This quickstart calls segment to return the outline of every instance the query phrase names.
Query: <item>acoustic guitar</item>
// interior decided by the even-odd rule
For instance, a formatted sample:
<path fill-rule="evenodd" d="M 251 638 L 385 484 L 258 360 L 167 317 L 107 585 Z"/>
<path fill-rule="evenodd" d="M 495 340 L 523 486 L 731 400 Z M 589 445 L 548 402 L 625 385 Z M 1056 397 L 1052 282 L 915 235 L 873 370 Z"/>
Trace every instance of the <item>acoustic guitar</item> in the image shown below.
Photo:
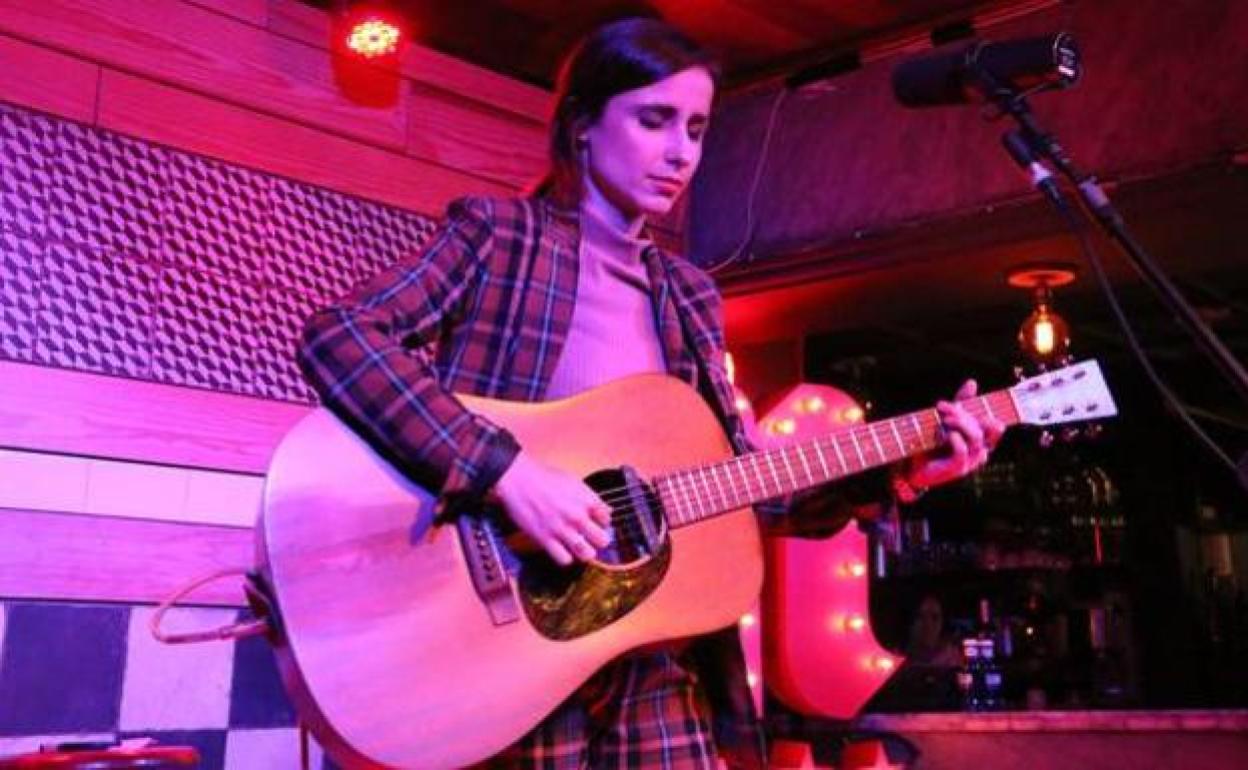
<path fill-rule="evenodd" d="M 698 392 L 677 379 L 657 374 L 629 377 L 563 400 L 529 404 L 462 396 L 466 407 L 507 428 L 534 457 L 583 477 L 612 509 L 612 542 L 594 561 L 562 569 L 537 549 L 521 547 L 500 511 L 484 508 L 444 521 L 435 517 L 435 497 L 396 470 L 328 411 L 315 409 L 285 436 L 271 463 L 257 532 L 259 572 L 269 589 L 280 631 L 276 652 L 283 679 L 304 722 L 337 761 L 345 766 L 438 770 L 464 767 L 489 757 L 523 736 L 602 666 L 626 651 L 654 642 L 700 634 L 731 625 L 756 602 L 763 574 L 761 537 L 751 505 L 936 448 L 945 440 L 934 408 L 866 424 L 786 447 L 736 456 L 715 415 Z M 1044 425 L 1112 416 L 1116 410 L 1096 363 L 1089 360 L 962 403 L 970 410 L 1005 422 Z"/>

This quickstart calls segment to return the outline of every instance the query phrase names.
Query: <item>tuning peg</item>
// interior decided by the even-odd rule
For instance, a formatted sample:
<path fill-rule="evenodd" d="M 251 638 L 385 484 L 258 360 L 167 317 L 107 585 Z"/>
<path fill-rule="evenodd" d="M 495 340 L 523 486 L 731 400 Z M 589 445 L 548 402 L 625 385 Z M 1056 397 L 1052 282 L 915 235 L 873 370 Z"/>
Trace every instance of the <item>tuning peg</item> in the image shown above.
<path fill-rule="evenodd" d="M 1064 443 L 1072 443 L 1081 436 L 1081 430 L 1075 426 L 1068 426 L 1063 428 L 1060 435 L 1061 439 Z"/>
<path fill-rule="evenodd" d="M 1055 440 L 1054 434 L 1047 430 L 1043 430 L 1039 436 L 1039 444 L 1041 447 L 1046 449 L 1052 446 Z"/>
<path fill-rule="evenodd" d="M 1097 439 L 1103 434 L 1104 430 L 1103 426 L 1099 423 L 1090 423 L 1084 427 L 1084 433 L 1087 438 L 1091 440 Z"/>
<path fill-rule="evenodd" d="M 1021 365 L 1013 365 L 1013 372 L 1015 380 L 1020 382 L 1027 377 L 1027 371 L 1025 367 Z"/>

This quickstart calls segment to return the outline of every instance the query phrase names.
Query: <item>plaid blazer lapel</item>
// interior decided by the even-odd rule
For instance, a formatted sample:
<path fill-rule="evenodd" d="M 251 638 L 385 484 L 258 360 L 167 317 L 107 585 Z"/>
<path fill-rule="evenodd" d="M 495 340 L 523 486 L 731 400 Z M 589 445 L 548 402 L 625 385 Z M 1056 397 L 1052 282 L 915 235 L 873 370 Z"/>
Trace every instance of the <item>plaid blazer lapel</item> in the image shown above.
<path fill-rule="evenodd" d="M 663 255 L 658 247 L 651 245 L 645 248 L 642 255 L 646 265 L 649 280 L 658 336 L 661 341 L 669 373 L 696 387 L 698 374 L 695 352 L 686 341 L 682 323 L 674 294 L 678 289 L 672 285 L 671 277 L 666 267 Z"/>

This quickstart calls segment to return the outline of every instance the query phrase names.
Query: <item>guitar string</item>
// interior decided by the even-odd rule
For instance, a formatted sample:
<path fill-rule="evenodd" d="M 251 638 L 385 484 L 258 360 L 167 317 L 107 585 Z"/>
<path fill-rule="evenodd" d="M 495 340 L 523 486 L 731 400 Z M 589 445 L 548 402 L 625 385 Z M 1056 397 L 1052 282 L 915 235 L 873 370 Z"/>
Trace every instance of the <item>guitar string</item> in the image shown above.
<path fill-rule="evenodd" d="M 718 495 L 703 495 L 693 474 L 702 473 L 702 485 L 709 492 L 711 487 L 705 480 L 705 470 L 714 473 L 713 466 L 703 465 L 661 476 L 650 482 L 656 487 L 661 482 L 666 481 L 672 494 L 682 493 L 688 502 L 706 501 L 705 505 L 682 505 L 679 500 L 672 500 L 673 506 L 664 506 L 661 493 L 648 491 L 642 493 L 648 498 L 658 498 L 656 507 L 671 511 L 678 517 L 675 524 L 688 523 L 680 518 L 682 508 L 695 515 L 691 521 L 747 504 L 734 505 L 717 482 Z M 883 457 L 878 449 L 879 441 L 874 432 L 882 424 L 890 422 L 902 432 L 911 433 L 913 429 L 902 421 L 919 422 L 921 431 L 917 437 L 921 440 L 930 428 L 944 430 L 940 418 L 934 409 L 927 409 L 827 434 L 817 438 L 805 445 L 793 445 L 731 458 L 723 463 L 740 462 L 749 457 L 774 457 L 786 451 L 804 452 L 803 446 L 833 445 L 839 457 L 844 458 L 839 446 L 848 439 L 857 449 L 864 444 L 870 448 L 865 438 L 860 442 L 854 435 L 864 432 L 877 447 L 876 453 Z M 619 503 L 633 500 L 638 491 L 628 486 L 618 486 L 596 491 L 601 499 L 611 507 L 611 528 L 629 538 L 644 534 L 644 527 L 637 519 L 637 508 L 630 502 L 627 506 Z M 764 499 L 780 496 L 780 491 L 771 496 L 764 480 L 756 490 L 753 482 L 746 478 L 745 484 L 730 485 L 729 490 L 736 497 L 745 492 L 746 498 Z M 967 408 L 974 413 L 981 412 L 996 417 L 987 401 L 994 396 L 1003 397 L 1004 391 L 968 400 Z M 867 469 L 870 463 L 855 468 L 851 463 L 839 462 L 840 469 L 847 475 Z M 807 486 L 817 485 L 832 479 L 816 479 L 813 473 L 807 473 Z M 713 497 L 719 497 L 718 507 L 709 514 L 705 510 Z M 778 486 L 782 486 L 773 466 L 772 476 Z M 797 483 L 797 477 L 790 468 L 789 477 Z"/>
<path fill-rule="evenodd" d="M 681 516 L 681 509 L 687 509 L 696 519 L 745 505 L 745 502 L 735 503 L 743 491 L 747 499 L 763 499 L 780 496 L 780 491 L 772 495 L 765 480 L 757 485 L 747 478 L 745 484 L 729 485 L 732 499 L 717 485 L 719 495 L 704 495 L 693 475 L 708 470 L 714 466 L 699 466 L 690 469 L 660 477 L 652 482 L 655 486 L 665 480 L 668 484 L 671 498 L 681 495 L 688 501 L 706 501 L 705 505 L 685 505 L 675 498 L 671 507 L 662 505 L 662 493 L 657 494 L 659 506 Z M 632 505 L 616 505 L 622 501 L 631 500 L 636 493 L 628 487 L 613 487 L 601 491 L 600 497 L 612 507 L 612 528 L 626 537 L 633 537 L 644 533 L 643 525 L 636 520 L 637 509 Z M 878 430 L 865 425 L 819 437 L 813 444 L 832 442 L 845 443 L 850 432 L 867 431 L 874 443 L 876 439 L 871 431 Z M 922 439 L 928 429 L 940 428 L 939 417 L 933 418 L 934 410 L 914 413 L 914 419 L 918 420 L 923 432 L 911 438 Z M 813 472 L 807 473 L 805 483 L 799 482 L 797 476 L 790 471 L 790 478 L 800 486 L 811 486 L 831 480 L 816 478 Z M 842 462 L 839 467 L 846 475 L 866 469 L 869 464 L 858 467 Z M 758 453 L 759 455 L 787 451 L 805 451 L 796 445 Z M 709 515 L 705 510 L 717 496 L 719 505 Z M 702 486 L 709 492 L 710 488 L 703 472 Z M 899 432 L 912 433 L 912 428 L 903 425 Z M 776 486 L 782 485 L 777 474 L 772 473 Z M 742 461 L 747 455 L 731 459 L 725 462 Z M 649 499 L 655 497 L 656 493 L 644 492 Z M 894 420 L 908 419 L 911 415 L 904 415 Z M 870 425 L 880 426 L 884 420 Z M 678 518 L 677 524 L 686 523 Z"/>
<path fill-rule="evenodd" d="M 688 496 L 690 490 L 700 498 L 707 497 L 699 491 L 697 482 L 691 478 L 696 473 L 704 475 L 715 472 L 714 468 L 733 462 L 741 463 L 749 458 L 769 456 L 777 459 L 782 453 L 805 452 L 813 449 L 830 447 L 834 444 L 841 449 L 851 449 L 855 443 L 872 449 L 866 438 L 860 441 L 850 437 L 849 433 L 867 432 L 873 444 L 875 439 L 865 425 L 855 428 L 823 435 L 805 444 L 796 444 L 734 457 L 715 464 L 696 466 L 658 477 L 653 482 L 665 480 L 680 484 L 680 490 Z M 632 488 L 627 486 L 617 486 L 597 490 L 601 499 L 608 504 L 628 499 L 632 494 Z M 939 419 L 926 420 L 919 416 L 923 432 L 915 436 L 911 426 L 903 425 L 898 428 L 899 433 L 907 434 L 907 438 L 922 440 L 930 428 L 940 427 Z M 866 469 L 870 464 L 858 466 L 851 462 L 837 463 L 839 467 L 846 475 Z M 895 438 L 888 436 L 889 443 L 896 444 Z M 909 419 L 910 415 L 906 415 L 895 420 Z M 782 486 L 776 474 L 772 474 L 777 480 L 777 485 Z M 767 491 L 765 482 L 762 491 L 765 495 Z M 869 424 L 882 425 L 884 421 Z M 818 483 L 814 478 L 810 476 L 811 481 Z M 903 445 L 903 452 L 909 453 Z M 681 477 L 689 477 L 681 481 Z"/>
<path fill-rule="evenodd" d="M 909 424 L 917 420 L 921 427 L 920 435 L 907 437 L 923 439 L 931 429 L 939 429 L 943 434 L 944 428 L 942 422 L 933 408 L 914 412 L 825 434 L 803 444 L 794 444 L 737 456 L 723 462 L 732 462 L 755 456 L 760 457 L 769 456 L 776 457 L 782 452 L 802 451 L 802 447 L 828 446 L 832 445 L 852 447 L 855 442 L 870 448 L 866 441 L 876 442 L 874 431 L 886 423 L 893 423 L 901 433 L 912 434 L 914 429 Z M 1005 395 L 1001 392 L 973 398 L 968 406 L 972 412 L 983 412 L 975 416 L 991 415 L 995 418 L 996 414 L 986 402 L 991 397 Z M 711 469 L 714 465 L 702 465 L 681 470 L 660 478 L 671 478 L 681 475 L 689 475 Z M 852 467 L 852 463 L 841 467 L 848 474 L 865 468 Z M 604 494 L 628 489 L 625 486 L 603 490 Z M 859 443 L 853 436 L 865 433 L 867 437 Z M 886 439 L 896 445 L 895 439 L 885 430 Z M 904 454 L 910 451 L 902 446 Z M 690 486 L 697 487 L 691 481 Z"/>
<path fill-rule="evenodd" d="M 886 422 L 892 423 L 895 433 L 912 431 L 903 421 L 917 422 L 920 426 L 920 440 L 933 428 L 943 435 L 944 425 L 935 409 L 927 409 L 827 434 L 805 444 L 792 445 L 735 457 L 721 463 L 740 462 L 749 457 L 766 457 L 771 465 L 771 458 L 787 451 L 798 451 L 804 458 L 805 446 L 812 446 L 817 450 L 821 445 L 830 444 L 837 452 L 840 468 L 847 475 L 867 469 L 871 464 L 865 463 L 860 467 L 847 467 L 839 447 L 846 437 L 851 441 L 857 454 L 862 455 L 860 442 L 854 437 L 863 431 L 877 447 L 877 453 L 883 461 L 879 439 L 873 431 Z M 645 534 L 643 526 L 637 519 L 637 509 L 633 504 L 619 505 L 620 501 L 631 501 L 637 493 L 634 487 L 618 486 L 598 491 L 599 497 L 611 507 L 612 530 L 630 538 Z M 706 470 L 714 474 L 713 466 L 702 465 L 658 477 L 651 482 L 655 491 L 646 490 L 641 493 L 651 500 L 657 498 L 657 507 L 666 510 L 661 492 L 657 491 L 658 484 L 666 480 L 672 493 L 681 492 L 688 501 L 710 501 L 714 496 L 701 494 L 693 474 L 702 473 L 702 485 L 709 493 L 711 485 L 706 482 Z M 675 499 L 670 509 L 678 518 L 676 524 L 687 523 L 680 519 L 682 507 L 695 516 L 691 521 L 740 506 L 730 503 L 718 481 L 712 475 L 718 494 L 720 507 L 707 514 L 704 506 L 682 505 Z M 965 406 L 979 418 L 986 414 L 995 418 L 989 399 L 1005 399 L 1006 390 L 966 400 Z M 760 485 L 761 489 L 755 489 L 752 481 L 747 478 L 744 485 L 730 485 L 728 490 L 735 495 L 745 492 L 747 498 L 768 499 L 768 490 L 764 480 Z M 816 479 L 807 464 L 807 486 L 819 484 L 832 479 Z M 772 464 L 772 475 L 778 486 L 782 486 Z M 797 475 L 789 468 L 790 479 L 797 483 Z M 903 457 L 911 453 L 899 443 Z"/>

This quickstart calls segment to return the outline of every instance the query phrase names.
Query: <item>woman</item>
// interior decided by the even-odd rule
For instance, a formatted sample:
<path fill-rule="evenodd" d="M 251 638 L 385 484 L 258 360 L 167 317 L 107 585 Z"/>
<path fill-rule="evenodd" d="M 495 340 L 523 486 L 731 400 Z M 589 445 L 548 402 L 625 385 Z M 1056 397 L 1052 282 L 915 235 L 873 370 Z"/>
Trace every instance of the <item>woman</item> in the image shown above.
<path fill-rule="evenodd" d="M 701 157 L 715 89 L 716 68 L 706 52 L 660 20 L 630 19 L 598 28 L 571 53 L 561 72 L 550 138 L 551 171 L 535 196 L 510 200 L 461 199 L 450 206 L 446 223 L 422 250 L 357 288 L 347 299 L 309 319 L 300 353 L 301 367 L 324 402 L 405 472 L 437 491 L 445 513 L 491 498 L 560 565 L 591 558 L 608 543 L 609 510 L 581 479 L 530 457 L 506 430 L 465 409 L 453 392 L 528 402 L 561 398 L 633 373 L 661 371 L 698 386 L 739 452 L 749 448 L 724 373 L 720 300 L 710 277 L 687 261 L 660 252 L 645 235 L 645 219 L 666 213 L 689 183 Z M 631 652 L 604 668 L 532 732 L 493 761 L 492 766 L 547 768 L 617 767 L 714 768 L 720 752 L 733 767 L 764 767 L 763 749 L 732 628 L 687 645 L 671 645 Z M 954 403 L 939 406 L 950 431 L 949 452 L 919 461 L 896 478 L 914 487 L 956 478 L 982 463 L 1001 426 L 981 424 Z"/>

